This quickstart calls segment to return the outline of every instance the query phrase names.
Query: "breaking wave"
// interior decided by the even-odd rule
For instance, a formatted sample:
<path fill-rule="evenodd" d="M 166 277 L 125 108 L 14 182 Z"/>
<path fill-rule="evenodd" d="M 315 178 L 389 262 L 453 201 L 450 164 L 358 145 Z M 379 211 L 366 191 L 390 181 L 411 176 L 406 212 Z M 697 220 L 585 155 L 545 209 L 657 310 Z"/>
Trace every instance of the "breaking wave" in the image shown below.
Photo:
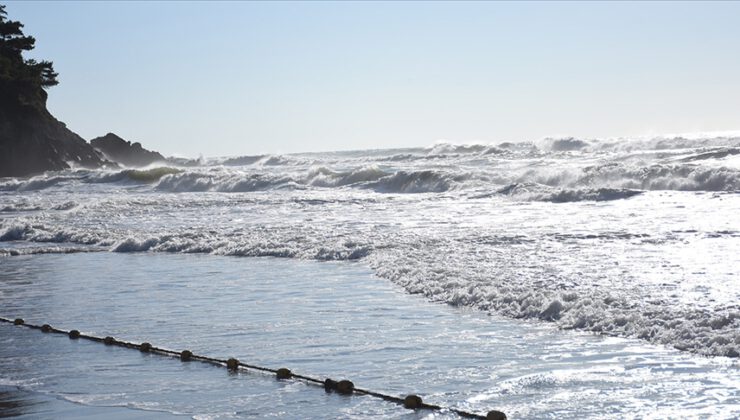
<path fill-rule="evenodd" d="M 428 170 L 418 171 L 400 171 L 389 173 L 376 166 L 369 166 L 345 172 L 334 171 L 325 167 L 315 167 L 302 174 L 294 173 L 288 174 L 258 173 L 246 174 L 242 172 L 190 172 L 174 174 L 163 177 L 156 186 L 156 190 L 171 192 L 246 192 L 287 189 L 291 190 L 313 188 L 339 188 L 344 187 L 370 190 L 381 193 L 429 193 L 444 192 L 462 184 L 468 176 L 467 174 L 449 174 L 444 172 Z"/>
<path fill-rule="evenodd" d="M 574 189 L 556 189 L 544 185 L 533 183 L 517 183 L 505 187 L 498 191 L 497 194 L 513 197 L 520 200 L 533 201 L 544 201 L 556 203 L 578 202 L 585 201 L 606 201 L 626 199 L 640 194 L 643 192 L 638 190 L 605 188 L 573 190 Z"/>
<path fill-rule="evenodd" d="M 533 264 L 543 257 L 536 252 L 524 259 L 517 250 L 532 243 L 523 237 L 472 237 L 441 241 L 437 239 L 400 235 L 360 237 L 356 239 L 332 240 L 330 232 L 308 235 L 309 227 L 296 231 L 295 227 L 243 231 L 238 229 L 218 233 L 202 231 L 132 236 L 126 231 L 116 232 L 47 227 L 42 225 L 18 224 L 0 229 L 0 241 L 26 241 L 42 243 L 60 243 L 76 245 L 34 247 L 17 249 L 0 249 L 0 256 L 99 251 L 103 249 L 114 252 L 146 252 L 206 253 L 218 255 L 295 258 L 348 261 L 361 259 L 375 270 L 377 274 L 402 286 L 411 293 L 420 293 L 432 300 L 489 311 L 517 319 L 533 319 L 556 323 L 560 328 L 586 330 L 604 334 L 632 337 L 708 355 L 736 356 L 740 345 L 740 308 L 732 307 L 719 311 L 711 311 L 670 304 L 657 297 L 652 299 L 604 288 L 584 289 L 565 287 L 571 280 L 547 275 L 547 264 L 533 271 Z M 481 261 L 474 259 L 482 243 L 495 244 L 500 260 L 510 262 L 503 266 L 496 260 Z M 609 234 L 605 236 L 587 236 L 578 240 L 607 240 L 614 241 L 653 240 L 643 236 Z M 456 257 L 440 258 L 443 254 Z M 539 276 L 548 283 L 536 280 Z"/>
<path fill-rule="evenodd" d="M 285 172 L 277 171 L 257 171 L 249 172 L 219 168 L 188 170 L 166 167 L 143 170 L 127 170 L 110 173 L 95 173 L 77 177 L 65 176 L 52 176 L 47 180 L 36 178 L 26 181 L 6 182 L 1 188 L 6 191 L 32 191 L 54 187 L 63 182 L 103 184 L 112 183 L 137 185 L 151 184 L 153 189 L 160 192 L 245 192 L 279 190 L 302 190 L 314 188 L 354 188 L 394 194 L 429 193 L 487 189 L 490 195 L 499 192 L 505 195 L 512 195 L 512 191 L 521 198 L 527 197 L 522 192 L 529 192 L 532 199 L 557 202 L 576 201 L 579 196 L 587 200 L 608 200 L 631 197 L 639 191 L 671 190 L 678 191 L 705 191 L 716 192 L 740 190 L 740 169 L 721 166 L 706 166 L 693 163 L 674 163 L 638 165 L 628 162 L 611 162 L 577 168 L 558 169 L 537 164 L 503 172 L 493 168 L 472 168 L 404 170 L 391 171 L 378 165 L 369 165 L 346 171 L 337 171 L 325 166 L 319 166 Z M 0 211 L 12 211 L 12 207 L 6 205 Z"/>
<path fill-rule="evenodd" d="M 428 152 L 428 156 L 438 156 L 461 155 L 467 154 L 480 155 L 492 155 L 507 154 L 507 149 L 495 145 L 477 144 L 455 144 L 442 142 L 434 145 Z"/>
<path fill-rule="evenodd" d="M 562 138 L 516 143 L 453 145 L 445 142 L 426 148 L 320 154 L 247 156 L 225 159 L 171 162 L 168 167 L 110 171 L 68 170 L 26 178 L 0 178 L 0 256 L 90 251 L 199 253 L 239 256 L 265 256 L 323 260 L 361 260 L 380 276 L 435 301 L 475 308 L 513 318 L 549 322 L 560 327 L 642 339 L 708 355 L 736 356 L 740 348 L 740 308 L 736 302 L 718 303 L 739 290 L 730 282 L 736 273 L 738 228 L 734 220 L 740 188 L 740 137 L 667 138 L 616 140 Z"/>
<path fill-rule="evenodd" d="M 692 138 L 675 137 L 625 140 L 588 140 L 573 138 L 548 138 L 532 142 L 489 144 L 464 144 L 438 143 L 430 148 L 296 155 L 261 155 L 199 161 L 199 165 L 171 166 L 134 170 L 105 171 L 71 170 L 49 173 L 26 179 L 0 179 L 0 191 L 29 192 L 58 188 L 72 188 L 80 184 L 111 184 L 128 185 L 160 192 L 242 192 L 328 188 L 355 188 L 390 194 L 463 192 L 486 190 L 490 195 L 514 185 L 540 184 L 557 190 L 531 194 L 532 199 L 556 202 L 586 200 L 607 200 L 634 195 L 609 192 L 627 190 L 740 191 L 740 162 L 726 160 L 740 155 L 740 137 Z M 516 194 L 522 199 L 527 194 Z"/>
<path fill-rule="evenodd" d="M 629 163 L 611 162 L 603 164 L 576 169 L 559 170 L 537 168 L 528 170 L 518 177 L 518 182 L 534 182 L 552 187 L 567 188 L 591 187 L 600 188 L 644 190 L 710 191 L 735 191 L 740 190 L 740 170 L 726 167 L 711 167 L 689 164 L 656 164 L 645 166 L 639 166 Z"/>

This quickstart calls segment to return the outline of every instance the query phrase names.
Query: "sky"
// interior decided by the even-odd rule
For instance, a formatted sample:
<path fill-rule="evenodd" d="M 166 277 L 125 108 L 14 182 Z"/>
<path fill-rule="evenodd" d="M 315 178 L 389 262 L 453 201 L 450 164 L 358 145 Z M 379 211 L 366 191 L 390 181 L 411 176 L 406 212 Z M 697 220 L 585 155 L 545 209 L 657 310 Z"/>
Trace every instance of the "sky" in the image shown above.
<path fill-rule="evenodd" d="M 26 34 L 35 36 L 37 48 L 26 57 L 53 60 L 61 84 L 49 90 L 48 110 L 86 140 L 111 132 L 167 155 L 194 157 L 428 146 L 442 139 L 453 143 L 527 141 L 549 136 L 607 138 L 740 129 L 740 2 L 698 3 L 565 2 L 11 2 L 6 2 L 9 18 L 23 22 Z"/>

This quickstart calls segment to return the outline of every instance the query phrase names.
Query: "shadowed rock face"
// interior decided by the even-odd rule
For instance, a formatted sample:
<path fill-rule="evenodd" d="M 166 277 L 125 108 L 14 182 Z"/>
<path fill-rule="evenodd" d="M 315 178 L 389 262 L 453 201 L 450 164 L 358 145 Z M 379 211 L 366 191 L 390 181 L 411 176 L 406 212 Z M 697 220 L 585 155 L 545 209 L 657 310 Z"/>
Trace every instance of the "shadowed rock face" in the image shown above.
<path fill-rule="evenodd" d="M 0 91 L 0 177 L 16 177 L 34 175 L 45 171 L 66 169 L 72 167 L 98 168 L 110 164 L 82 138 L 67 128 L 64 124 L 53 117 L 45 107 L 46 92 L 36 103 L 24 103 L 8 93 Z"/>
<path fill-rule="evenodd" d="M 112 133 L 109 133 L 104 136 L 96 138 L 90 141 L 91 145 L 106 157 L 111 160 L 127 166 L 138 167 L 145 166 L 158 161 L 165 161 L 165 158 L 157 152 L 144 149 L 139 142 L 131 143 Z"/>
<path fill-rule="evenodd" d="M 13 176 L 26 176 L 50 170 L 58 170 L 76 167 L 97 168 L 109 163 L 87 143 L 50 114 L 46 107 L 47 96 L 46 89 L 58 84 L 57 75 L 53 68 L 53 63 L 43 60 L 25 59 L 23 54 L 35 48 L 35 39 L 22 33 L 23 24 L 8 18 L 4 5 L 0 5 L 0 177 Z"/>

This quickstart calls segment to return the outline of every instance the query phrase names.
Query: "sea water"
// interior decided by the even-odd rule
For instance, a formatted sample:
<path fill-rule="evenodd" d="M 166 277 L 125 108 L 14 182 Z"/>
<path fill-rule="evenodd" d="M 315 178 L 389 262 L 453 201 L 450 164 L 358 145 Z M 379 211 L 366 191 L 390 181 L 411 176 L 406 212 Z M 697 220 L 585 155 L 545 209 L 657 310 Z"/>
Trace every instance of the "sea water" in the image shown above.
<path fill-rule="evenodd" d="M 610 140 L 548 139 L 539 142 L 465 145 L 438 144 L 430 148 L 208 159 L 173 163 L 166 169 L 99 171 L 72 169 L 27 179 L 0 179 L 1 315 L 60 325 L 75 318 L 82 324 L 68 327 L 173 347 L 204 345 L 204 351 L 321 375 L 348 376 L 361 386 L 399 394 L 422 392 L 428 401 L 474 410 L 503 409 L 516 418 L 574 415 L 589 417 L 630 414 L 669 418 L 677 413 L 731 418 L 738 415 L 738 352 L 740 348 L 740 139 L 733 136 Z M 223 396 L 234 404 L 220 411 L 208 405 L 215 396 L 181 398 L 165 384 L 183 367 L 161 368 L 136 353 L 131 364 L 100 356 L 100 352 L 127 351 L 98 348 L 91 342 L 91 352 L 80 355 L 81 363 L 99 359 L 111 367 L 148 365 L 113 374 L 110 383 L 79 366 L 92 389 L 78 391 L 84 404 L 120 405 L 207 416 L 230 415 L 293 415 L 341 417 L 409 415 L 380 401 L 336 399 L 296 385 L 265 381 L 269 388 L 298 387 L 297 401 L 273 402 L 274 410 L 246 398 Z M 4 329 L 1 337 L 53 353 L 59 338 Z M 38 368 L 39 385 L 8 374 L 7 381 L 62 396 L 70 384 L 51 387 Z M 135 375 L 151 372 L 147 399 L 127 387 L 120 375 Z M 206 367 L 194 379 L 223 386 L 224 377 Z M 260 311 L 251 303 L 255 296 L 283 310 Z M 9 357 L 25 357 L 21 349 L 3 345 Z M 307 357 L 290 356 L 294 345 Z M 250 330 L 251 323 L 274 325 Z M 21 287 L 33 277 L 36 287 Z"/>
<path fill-rule="evenodd" d="M 6 261 L 0 283 L 4 313 L 24 315 L 27 322 L 52 322 L 55 327 L 140 342 L 222 358 L 234 357 L 251 364 L 275 368 L 286 366 L 296 372 L 320 378 L 349 378 L 358 386 L 395 395 L 421 394 L 425 401 L 485 414 L 490 409 L 504 410 L 511 418 L 622 418 L 627 417 L 674 418 L 678 417 L 733 418 L 740 410 L 740 369 L 727 358 L 707 358 L 630 339 L 613 338 L 514 321 L 468 309 L 430 303 L 376 277 L 360 264 L 305 262 L 271 258 L 242 258 L 190 255 L 81 253 L 70 255 L 19 256 Z M 428 412 L 412 413 L 402 407 L 366 396 L 343 397 L 297 381 L 277 381 L 273 376 L 252 372 L 229 374 L 226 369 L 147 354 L 5 324 L 0 330 L 0 383 L 87 406 L 118 407 L 203 419 L 256 417 L 275 418 L 427 418 Z"/>

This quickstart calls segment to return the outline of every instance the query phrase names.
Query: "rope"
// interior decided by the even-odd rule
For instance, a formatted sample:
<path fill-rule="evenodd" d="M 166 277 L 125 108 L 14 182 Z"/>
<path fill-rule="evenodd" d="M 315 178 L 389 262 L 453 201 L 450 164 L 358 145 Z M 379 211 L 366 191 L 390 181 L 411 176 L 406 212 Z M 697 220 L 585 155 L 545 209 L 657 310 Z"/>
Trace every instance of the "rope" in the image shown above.
<path fill-rule="evenodd" d="M 179 352 L 155 346 L 147 342 L 136 343 L 119 340 L 111 336 L 99 337 L 80 333 L 78 330 L 61 330 L 46 324 L 40 325 L 28 324 L 22 318 L 10 319 L 0 317 L 0 322 L 8 323 L 33 329 L 40 330 L 45 333 L 65 334 L 71 339 L 84 339 L 109 345 L 138 350 L 142 352 L 178 358 L 183 362 L 196 361 L 221 367 L 225 366 L 232 371 L 245 370 L 249 369 L 267 373 L 275 374 L 278 379 L 285 380 L 293 379 L 316 385 L 323 386 L 326 392 L 334 392 L 345 395 L 357 394 L 371 396 L 401 405 L 408 409 L 421 409 L 439 411 L 445 410 L 466 418 L 494 420 L 506 420 L 506 415 L 502 412 L 494 410 L 489 412 L 485 415 L 476 414 L 459 409 L 424 403 L 422 399 L 417 395 L 412 394 L 402 398 L 361 388 L 356 388 L 352 382 L 348 380 L 336 381 L 330 378 L 323 380 L 308 376 L 295 373 L 286 368 L 275 369 L 244 363 L 235 358 L 221 359 L 194 354 L 189 350 L 184 350 Z"/>

